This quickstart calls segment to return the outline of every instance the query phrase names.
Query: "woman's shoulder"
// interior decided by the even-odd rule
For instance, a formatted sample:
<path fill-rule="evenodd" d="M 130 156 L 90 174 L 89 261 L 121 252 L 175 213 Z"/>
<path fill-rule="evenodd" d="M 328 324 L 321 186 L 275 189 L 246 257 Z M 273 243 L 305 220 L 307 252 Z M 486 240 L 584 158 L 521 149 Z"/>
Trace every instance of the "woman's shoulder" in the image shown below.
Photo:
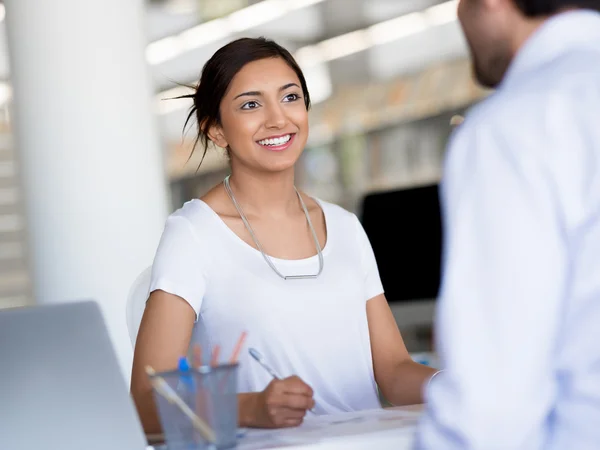
<path fill-rule="evenodd" d="M 201 240 L 203 236 L 207 236 L 214 226 L 214 213 L 206 203 L 199 199 L 193 199 L 186 202 L 179 208 L 170 214 L 167 220 L 167 224 L 166 229 L 175 232 L 179 230 L 191 232 L 197 240 Z"/>
<path fill-rule="evenodd" d="M 204 219 L 207 215 L 207 206 L 203 200 L 197 199 L 192 199 L 185 202 L 177 209 L 171 213 L 170 217 L 177 217 L 185 219 L 191 222 Z"/>
<path fill-rule="evenodd" d="M 347 230 L 353 232 L 355 231 L 358 220 L 357 215 L 337 204 L 319 199 L 313 197 L 322 209 L 325 215 L 328 229 L 334 228 L 338 230 Z"/>
<path fill-rule="evenodd" d="M 317 197 L 311 197 L 323 210 L 325 214 L 339 219 L 346 220 L 353 220 L 354 217 L 356 217 L 355 214 L 344 208 L 338 204 L 323 200 Z"/>

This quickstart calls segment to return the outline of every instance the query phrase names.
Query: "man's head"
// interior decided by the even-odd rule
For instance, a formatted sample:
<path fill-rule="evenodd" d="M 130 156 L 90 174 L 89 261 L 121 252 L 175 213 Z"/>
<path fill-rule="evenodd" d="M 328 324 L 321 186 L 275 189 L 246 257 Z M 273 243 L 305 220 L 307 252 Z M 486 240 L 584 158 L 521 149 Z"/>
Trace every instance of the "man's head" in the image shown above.
<path fill-rule="evenodd" d="M 519 49 L 536 28 L 550 16 L 569 9 L 586 8 L 600 11 L 600 0 L 460 0 L 458 8 L 458 16 L 471 52 L 475 75 L 479 83 L 487 87 L 496 87 L 502 80 L 512 60 Z"/>

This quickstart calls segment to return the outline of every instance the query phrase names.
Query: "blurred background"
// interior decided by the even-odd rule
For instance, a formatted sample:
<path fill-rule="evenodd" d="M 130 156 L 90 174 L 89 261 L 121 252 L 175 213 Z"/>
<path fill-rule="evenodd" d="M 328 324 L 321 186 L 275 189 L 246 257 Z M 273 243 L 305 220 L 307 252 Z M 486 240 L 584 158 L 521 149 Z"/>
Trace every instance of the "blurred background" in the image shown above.
<path fill-rule="evenodd" d="M 185 200 L 200 196 L 227 175 L 227 160 L 217 150 L 211 151 L 198 170 L 200 152 L 191 155 L 195 124 L 187 135 L 181 131 L 191 102 L 184 100 L 166 100 L 189 91 L 178 84 L 195 84 L 206 60 L 222 45 L 240 36 L 264 36 L 275 40 L 294 54 L 306 75 L 313 103 L 310 140 L 297 169 L 297 184 L 309 194 L 339 204 L 359 215 L 373 244 L 388 297 L 411 352 L 430 351 L 433 308 L 439 282 L 441 233 L 437 189 L 447 140 L 453 128 L 461 122 L 464 110 L 487 94 L 473 83 L 467 50 L 456 18 L 456 3 L 433 0 L 145 0 L 139 12 L 144 44 L 140 49 L 150 86 L 150 107 L 159 142 L 167 186 L 167 213 L 180 207 Z M 30 47 L 16 36 L 34 36 L 43 30 L 29 29 L 16 33 L 26 20 L 18 2 L 6 0 L 0 7 L 0 308 L 32 304 L 41 290 L 34 287 L 41 266 L 34 260 L 40 257 L 40 226 L 30 233 L 38 204 L 30 199 L 37 195 L 31 169 L 24 183 L 21 179 L 21 167 L 33 164 L 31 157 L 20 159 L 21 146 L 33 145 L 30 135 L 36 128 L 20 128 L 22 137 L 15 139 L 14 111 L 30 98 L 15 96 L 14 81 L 26 83 L 27 71 L 22 63 L 19 75 L 12 73 L 10 61 L 22 61 Z M 84 1 L 92 12 L 75 11 L 68 17 L 83 26 L 94 23 L 93 10 L 116 2 Z M 127 175 L 134 186 L 146 167 L 143 159 L 132 164 L 120 158 L 111 161 L 112 165 L 127 164 Z M 73 1 L 60 0 L 46 13 L 63 18 Z M 112 35 L 112 20 L 97 25 L 105 34 L 97 39 Z M 88 103 L 93 108 L 93 96 L 103 94 L 90 89 Z M 7 21 L 11 30 L 11 13 L 13 40 L 7 39 Z M 121 287 L 119 302 L 124 303 L 127 292 Z M 96 292 L 82 290 L 76 294 L 94 296 Z M 133 282 L 137 267 L 126 275 Z M 118 74 L 122 69 L 117 62 L 111 69 Z M 153 240 L 147 247 L 153 251 L 159 241 Z M 48 110 L 49 114 L 61 114 L 60 108 Z M 115 32 L 115 39 L 123 39 L 123 31 Z M 51 256 L 60 263 L 60 252 Z M 63 88 L 68 96 L 69 85 L 65 82 Z M 132 40 L 138 29 L 132 25 Z M 77 278 L 77 268 L 68 277 Z"/>

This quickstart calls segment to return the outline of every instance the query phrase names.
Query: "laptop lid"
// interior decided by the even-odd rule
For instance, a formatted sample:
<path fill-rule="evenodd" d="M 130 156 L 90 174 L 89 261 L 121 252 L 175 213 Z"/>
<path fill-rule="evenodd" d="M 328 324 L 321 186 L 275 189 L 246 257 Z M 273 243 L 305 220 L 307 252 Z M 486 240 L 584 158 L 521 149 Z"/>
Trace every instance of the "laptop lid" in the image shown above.
<path fill-rule="evenodd" d="M 146 441 L 126 383 L 119 366 L 100 309 L 94 301 L 0 310 L 0 449 L 25 450 L 57 449 L 66 450 L 145 450 Z"/>

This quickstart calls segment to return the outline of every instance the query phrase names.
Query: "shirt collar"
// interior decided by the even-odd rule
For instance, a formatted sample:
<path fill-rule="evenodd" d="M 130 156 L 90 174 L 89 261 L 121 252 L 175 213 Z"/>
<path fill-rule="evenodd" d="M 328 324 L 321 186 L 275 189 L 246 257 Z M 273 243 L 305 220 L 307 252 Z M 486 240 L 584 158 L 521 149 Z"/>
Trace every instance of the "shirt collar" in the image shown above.
<path fill-rule="evenodd" d="M 552 17 L 542 24 L 525 43 L 514 58 L 499 88 L 501 88 L 511 83 L 516 79 L 551 60 L 563 53 L 577 49 L 592 49 L 600 51 L 600 13 L 589 10 L 576 10 L 559 14 Z"/>

